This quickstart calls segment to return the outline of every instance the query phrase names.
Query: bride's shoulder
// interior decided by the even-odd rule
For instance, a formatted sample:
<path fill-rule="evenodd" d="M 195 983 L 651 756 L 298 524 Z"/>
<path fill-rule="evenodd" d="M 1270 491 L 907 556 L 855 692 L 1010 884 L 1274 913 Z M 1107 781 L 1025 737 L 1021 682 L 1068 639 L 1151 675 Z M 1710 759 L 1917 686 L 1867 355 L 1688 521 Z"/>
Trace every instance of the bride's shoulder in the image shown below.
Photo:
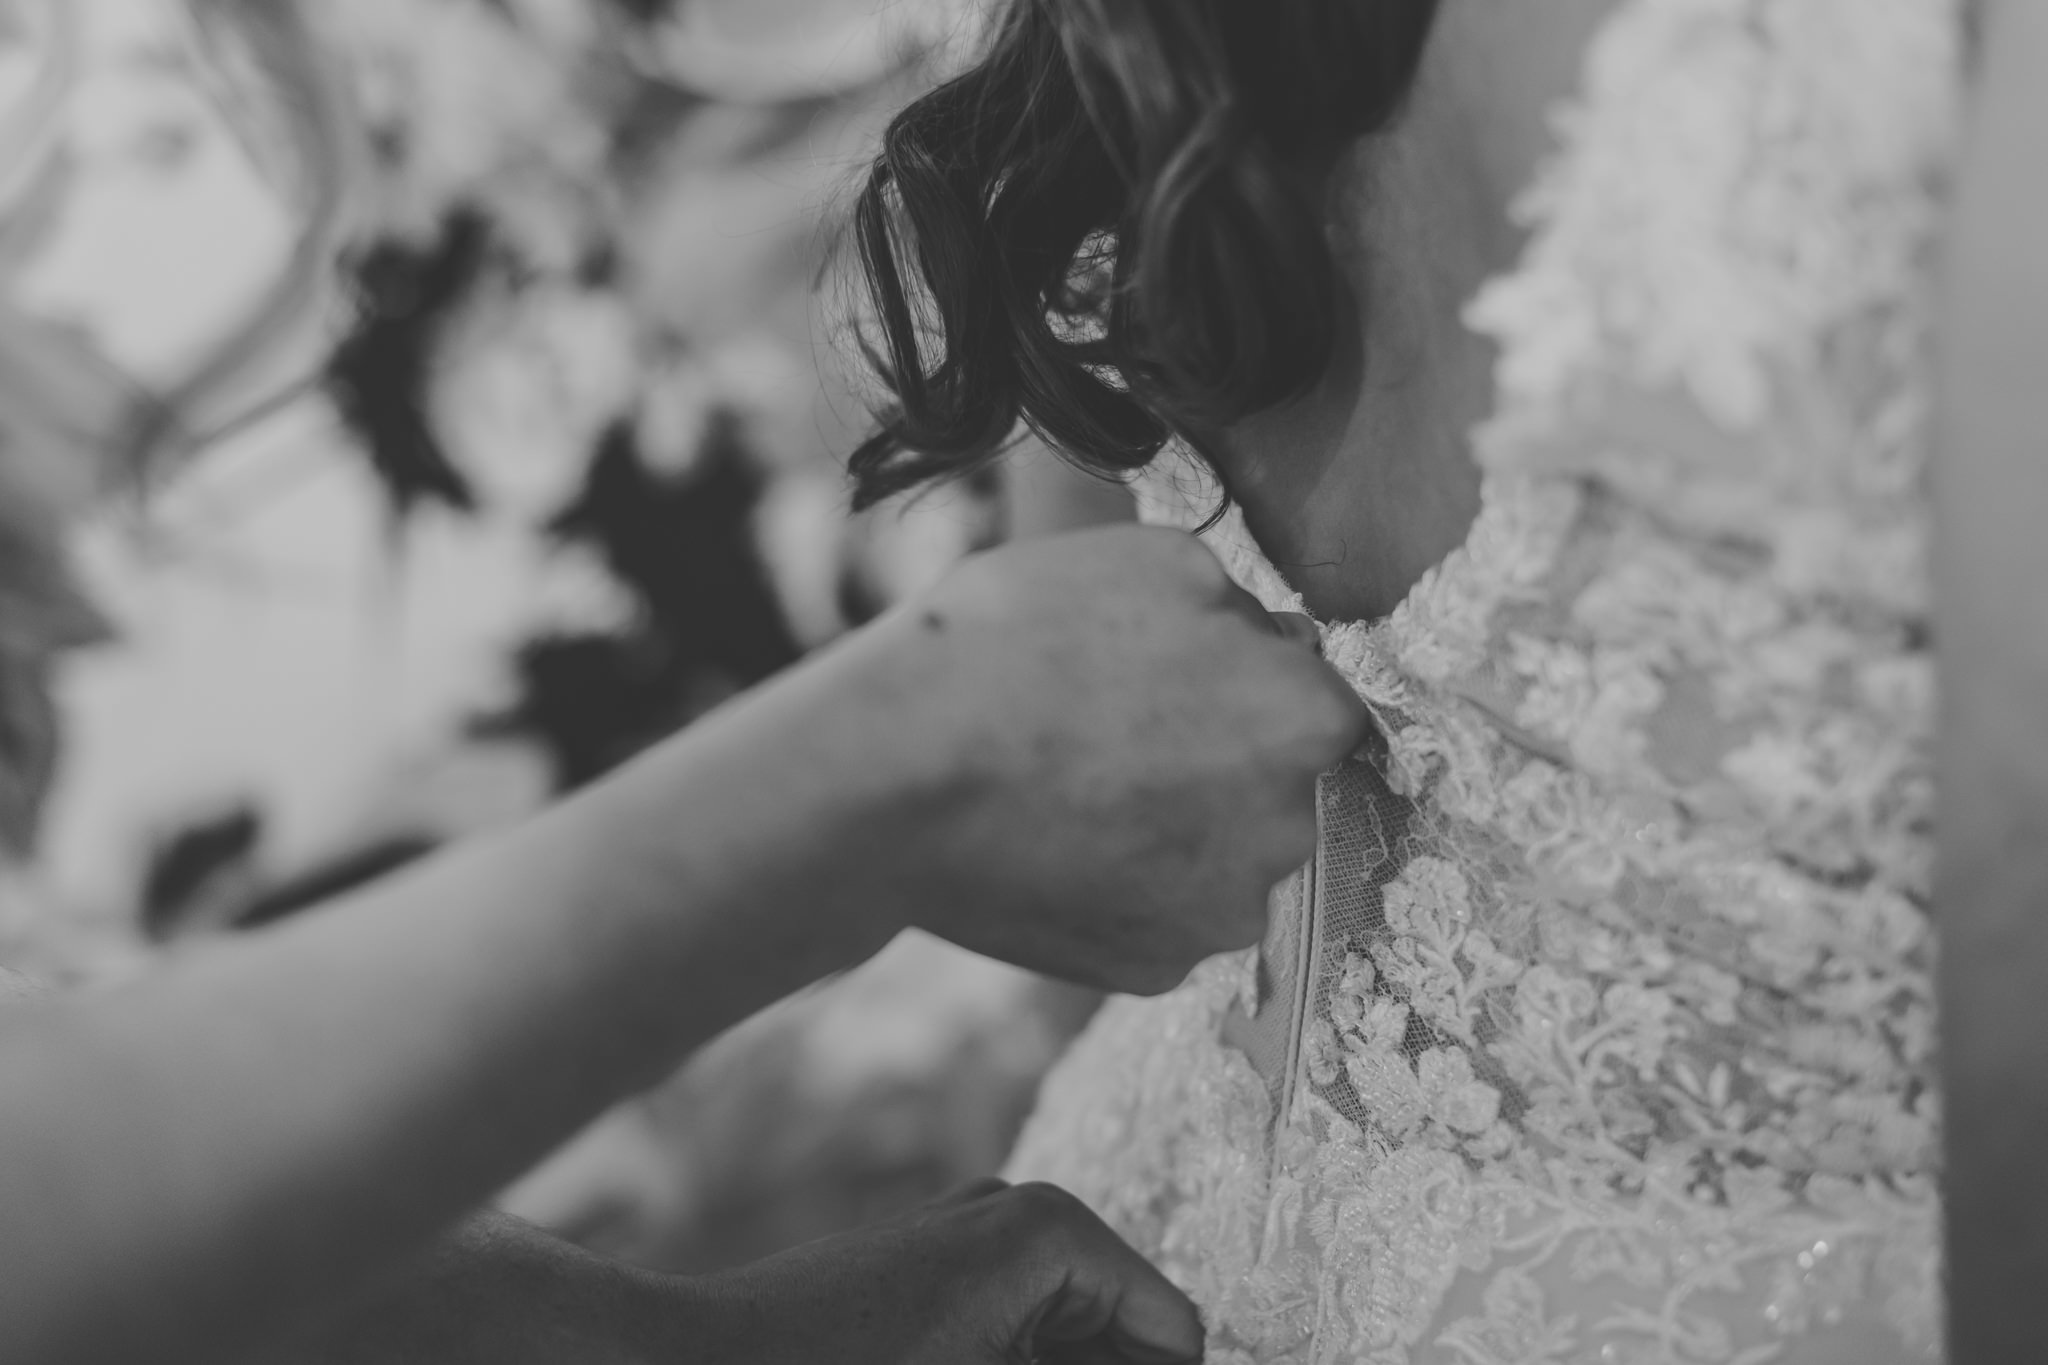
<path fill-rule="evenodd" d="M 1551 386 L 1569 371 L 1607 370 L 1586 352 L 1604 347 L 1642 382 L 1677 383 L 1730 432 L 1748 429 L 1765 403 L 1775 362 L 1810 351 L 1821 337 L 1923 268 L 1928 227 L 1952 149 L 1963 76 L 1963 23 L 1969 0 L 1623 0 L 1587 39 L 1579 90 L 1554 116 L 1565 143 L 1521 198 L 1517 214 L 1536 234 L 1518 267 L 1482 294 L 1470 318 L 1504 348 L 1503 398 Z"/>
<path fill-rule="evenodd" d="M 1682 150 L 1688 134 L 1754 155 L 1759 148 L 1826 143 L 1850 163 L 1910 154 L 1949 131 L 1949 102 L 1960 84 L 1962 36 L 1978 0 L 1552 0 L 1540 5 L 1501 4 L 1494 0 L 1446 0 L 1439 12 L 1418 96 L 1456 105 L 1488 192 L 1504 203 L 1543 181 L 1573 144 L 1630 142 L 1642 157 L 1654 157 L 1660 139 L 1668 152 Z"/>

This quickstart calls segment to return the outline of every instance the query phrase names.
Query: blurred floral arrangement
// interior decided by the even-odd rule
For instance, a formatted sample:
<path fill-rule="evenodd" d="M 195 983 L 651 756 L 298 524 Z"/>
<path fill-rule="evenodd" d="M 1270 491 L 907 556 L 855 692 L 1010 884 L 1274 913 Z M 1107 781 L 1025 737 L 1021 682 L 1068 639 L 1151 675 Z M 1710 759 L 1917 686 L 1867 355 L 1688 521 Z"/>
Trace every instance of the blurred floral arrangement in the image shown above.
<path fill-rule="evenodd" d="M 208 539 L 225 518 L 293 526 L 264 501 L 342 460 L 374 494 L 382 564 L 432 567 L 437 536 L 489 543 L 503 627 L 486 685 L 452 683 L 427 740 L 293 853 L 276 853 L 277 803 L 241 798 L 153 833 L 115 918 L 122 943 L 254 925 L 292 913 L 604 770 L 863 619 L 1005 528 L 1001 492 L 990 483 L 860 518 L 848 517 L 840 461 L 868 421 L 859 379 L 832 341 L 834 212 L 888 113 L 974 42 L 973 0 L 360 0 L 321 6 L 266 0 L 0 0 L 0 647 L 1 954 L 64 967 L 73 959 L 35 895 L 32 849 L 62 774 L 120 742 L 71 725 L 85 753 L 59 765 L 60 716 L 92 711 L 81 649 L 157 628 L 153 578 L 245 572 Z M 710 1264 L 820 1233 L 988 1168 L 1000 1157 L 1037 1076 L 1093 1002 L 910 939 L 853 980 L 760 1019 L 507 1196 L 512 1206 L 611 1249 L 670 1264 Z M 165 268 L 138 245 L 137 222 L 179 181 L 246 188 L 247 255 L 227 292 L 142 318 L 108 263 Z M 84 202 L 108 224 L 91 252 Z"/>
<path fill-rule="evenodd" d="M 528 738 L 545 751 L 557 784 L 579 782 L 867 615 L 997 529 L 985 499 L 936 518 L 845 519 L 836 463 L 866 414 L 834 347 L 819 344 L 834 198 L 859 168 L 877 120 L 930 74 L 967 26 L 958 0 L 660 4 L 631 0 L 371 0 L 312 8 L 244 0 L 5 0 L 0 35 L 29 71 L 0 149 L 10 286 L 66 231 L 92 151 L 63 116 L 66 99 L 93 76 L 94 27 L 133 28 L 109 60 L 179 93 L 130 138 L 171 169 L 208 133 L 226 134 L 277 200 L 292 237 L 250 299 L 174 358 L 120 345 L 118 318 L 41 315 L 15 301 L 0 318 L 10 428 L 3 538 L 11 592 L 37 598 L 6 614 L 0 668 L 0 837 L 24 851 L 53 771 L 52 658 L 105 632 L 65 570 L 69 529 L 168 486 L 234 435 L 310 405 L 323 408 L 384 491 L 395 552 L 421 520 L 450 515 L 517 525 L 576 587 L 560 622 L 537 621 L 510 661 L 514 685 L 477 722 L 478 735 Z M 169 852 L 148 910 L 161 930 L 234 841 L 215 828 Z M 165 543 L 167 517 L 141 528 Z"/>

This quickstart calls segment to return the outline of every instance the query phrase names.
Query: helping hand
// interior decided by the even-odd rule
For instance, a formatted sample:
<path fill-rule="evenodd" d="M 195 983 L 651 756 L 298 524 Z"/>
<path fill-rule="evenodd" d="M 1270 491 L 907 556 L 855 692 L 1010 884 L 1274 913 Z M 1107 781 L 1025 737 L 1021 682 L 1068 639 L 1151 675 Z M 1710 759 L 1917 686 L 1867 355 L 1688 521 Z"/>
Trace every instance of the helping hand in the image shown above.
<path fill-rule="evenodd" d="M 897 1219 L 809 1245 L 736 1271 L 694 1282 L 692 1292 L 711 1308 L 690 1314 L 692 1358 L 745 1365 L 811 1365 L 822 1360 L 861 1365 L 1190 1365 L 1203 1359 L 1203 1329 L 1193 1304 L 1077 1200 L 1052 1186 L 986 1181 Z"/>
<path fill-rule="evenodd" d="M 905 866 L 918 924 L 975 951 L 1087 984 L 1146 994 L 1170 989 L 1202 958 L 1259 941 L 1272 884 L 1304 861 L 1314 847 L 1314 779 L 1359 745 L 1368 728 L 1366 709 L 1310 646 L 1316 634 L 1305 618 L 1271 616 L 1229 579 L 1213 556 L 1192 537 L 1160 529 L 1125 527 L 1029 542 L 979 557 L 875 629 L 863 648 L 885 653 L 915 700 L 918 745 L 958 758 L 919 835 L 930 855 Z"/>

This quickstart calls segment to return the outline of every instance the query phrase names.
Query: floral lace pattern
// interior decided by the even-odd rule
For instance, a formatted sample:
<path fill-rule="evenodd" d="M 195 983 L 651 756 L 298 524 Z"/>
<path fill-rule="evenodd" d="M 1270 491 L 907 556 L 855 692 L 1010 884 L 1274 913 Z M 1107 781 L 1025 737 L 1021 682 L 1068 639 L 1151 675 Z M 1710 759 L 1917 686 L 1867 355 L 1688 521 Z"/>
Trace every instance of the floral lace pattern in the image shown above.
<path fill-rule="evenodd" d="M 1522 206 L 1534 234 L 1522 264 L 1474 301 L 1469 320 L 1500 343 L 1497 411 L 1475 435 L 1483 507 L 1468 541 L 1383 621 L 1328 627 L 1325 649 L 1379 716 L 1386 751 L 1325 778 L 1317 859 L 1276 895 L 1275 932 L 1260 957 L 1219 960 L 1165 999 L 1112 1003 L 1049 1081 L 1012 1169 L 1071 1187 L 1194 1294 L 1210 1318 L 1212 1361 L 1395 1365 L 1685 1365 L 1934 1359 L 1941 1328 L 1930 876 L 1932 663 L 1927 646 L 1924 491 L 1928 266 L 1961 81 L 1959 0 L 1625 0 L 1588 50 L 1583 93 L 1563 115 L 1564 149 Z M 1232 515 L 1211 536 L 1232 570 L 1274 607 L 1293 596 Z M 1148 477 L 1153 515 L 1183 523 L 1202 512 L 1185 466 Z"/>

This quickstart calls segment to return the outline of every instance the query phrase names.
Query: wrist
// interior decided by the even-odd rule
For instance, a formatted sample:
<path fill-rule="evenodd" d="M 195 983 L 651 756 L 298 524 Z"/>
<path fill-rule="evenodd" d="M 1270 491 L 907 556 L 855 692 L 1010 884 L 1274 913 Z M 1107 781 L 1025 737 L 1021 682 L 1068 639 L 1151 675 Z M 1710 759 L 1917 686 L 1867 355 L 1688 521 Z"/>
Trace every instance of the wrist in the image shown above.
<path fill-rule="evenodd" d="M 987 860 L 976 851 L 979 816 L 987 811 L 991 777 L 1007 767 L 995 750 L 1005 741 L 1000 727 L 989 723 L 1005 711 L 992 689 L 1001 683 L 976 668 L 980 647 L 967 626 L 949 623 L 938 612 L 913 605 L 877 622 L 848 644 L 853 684 L 843 703 L 820 711 L 846 731 L 846 767 L 858 767 L 864 778 L 844 785 L 851 798 L 843 813 L 847 832 L 843 869 L 857 886 L 873 887 L 881 922 L 890 935 L 904 928 L 934 929 L 976 895 L 977 879 L 987 873 Z"/>
<path fill-rule="evenodd" d="M 738 703 L 718 733 L 705 735 L 763 796 L 759 821 L 776 873 L 802 882 L 791 890 L 812 907 L 825 906 L 836 929 L 877 946 L 920 919 L 919 911 L 955 881 L 949 869 L 954 827 L 975 791 L 975 724 L 987 702 L 954 676 L 962 668 L 959 647 L 906 610 L 875 622 Z"/>
<path fill-rule="evenodd" d="M 932 670 L 945 667 L 945 650 L 891 617 L 713 713 L 574 799 L 559 814 L 563 835 L 544 856 L 578 859 L 574 884 L 614 888 L 593 899 L 679 931 L 677 969 L 735 972 L 749 959 L 779 963 L 789 989 L 864 959 L 911 922 L 928 889 L 939 833 L 962 788 L 959 748 L 930 709 Z"/>

